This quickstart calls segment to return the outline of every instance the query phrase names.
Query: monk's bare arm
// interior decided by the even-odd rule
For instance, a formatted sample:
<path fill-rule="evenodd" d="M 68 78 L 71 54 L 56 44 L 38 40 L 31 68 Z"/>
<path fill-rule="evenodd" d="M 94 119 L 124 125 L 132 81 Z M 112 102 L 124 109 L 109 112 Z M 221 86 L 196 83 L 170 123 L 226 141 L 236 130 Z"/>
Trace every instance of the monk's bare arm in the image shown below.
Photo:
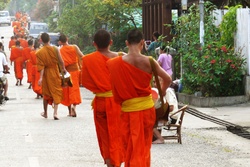
<path fill-rule="evenodd" d="M 84 54 L 82 53 L 77 45 L 74 45 L 74 46 L 76 49 L 77 53 L 80 58 L 82 58 L 83 55 L 84 57 Z"/>
<path fill-rule="evenodd" d="M 160 66 L 157 61 L 154 60 L 155 66 L 158 76 L 162 78 L 163 82 L 161 85 L 162 90 L 163 94 L 164 97 L 166 93 L 166 90 L 170 85 L 172 81 L 172 80 L 169 74 L 162 68 Z"/>
<path fill-rule="evenodd" d="M 82 58 L 84 55 L 80 50 L 78 46 L 76 45 L 74 45 L 75 48 L 77 52 L 78 58 L 78 64 L 81 69 L 82 64 L 81 61 L 82 63 Z"/>

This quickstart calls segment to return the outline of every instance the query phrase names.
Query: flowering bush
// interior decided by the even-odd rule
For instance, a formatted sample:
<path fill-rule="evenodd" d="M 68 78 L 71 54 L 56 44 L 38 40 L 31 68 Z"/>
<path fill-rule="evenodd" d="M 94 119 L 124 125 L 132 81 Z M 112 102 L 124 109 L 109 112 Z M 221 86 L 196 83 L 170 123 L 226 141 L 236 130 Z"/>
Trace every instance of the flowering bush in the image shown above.
<path fill-rule="evenodd" d="M 225 26 L 220 29 L 213 24 L 214 18 L 211 12 L 215 9 L 213 4 L 207 0 L 205 3 L 205 13 L 204 17 L 205 29 L 205 34 L 204 39 L 205 43 L 204 47 L 200 47 L 199 30 L 199 8 L 194 5 L 190 7 L 187 15 L 184 15 L 178 19 L 175 29 L 177 33 L 172 40 L 171 45 L 173 47 L 178 51 L 178 56 L 182 58 L 182 72 L 183 70 L 182 79 L 184 87 L 184 93 L 192 94 L 198 91 L 201 91 L 203 96 L 210 97 L 241 95 L 244 94 L 244 89 L 243 80 L 246 61 L 240 54 L 236 52 L 231 46 L 235 46 L 232 42 L 231 38 L 221 38 L 223 33 L 230 30 L 229 34 L 233 34 L 232 29 L 227 26 L 235 26 L 227 21 L 230 25 Z M 229 12 L 232 16 L 236 14 Z"/>
<path fill-rule="evenodd" d="M 198 57 L 191 57 L 191 65 L 188 71 L 183 74 L 183 79 L 185 84 L 190 90 L 197 91 L 201 91 L 204 96 L 223 96 L 242 95 L 244 90 L 243 82 L 244 66 L 246 62 L 245 59 L 240 56 L 240 53 L 235 53 L 233 49 L 229 49 L 224 45 L 215 42 L 206 45 L 202 48 L 198 49 L 203 53 Z"/>

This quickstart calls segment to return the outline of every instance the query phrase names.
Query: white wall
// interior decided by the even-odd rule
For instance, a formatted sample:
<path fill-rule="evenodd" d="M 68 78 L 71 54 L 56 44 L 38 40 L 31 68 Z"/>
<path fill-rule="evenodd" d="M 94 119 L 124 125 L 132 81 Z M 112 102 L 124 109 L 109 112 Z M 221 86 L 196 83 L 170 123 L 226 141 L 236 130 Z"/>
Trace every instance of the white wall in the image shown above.
<path fill-rule="evenodd" d="M 235 35 L 235 47 L 236 51 L 241 51 L 243 56 L 247 59 L 247 63 L 246 67 L 248 76 L 250 73 L 250 24 L 250 9 L 247 8 L 237 9 L 237 31 Z"/>

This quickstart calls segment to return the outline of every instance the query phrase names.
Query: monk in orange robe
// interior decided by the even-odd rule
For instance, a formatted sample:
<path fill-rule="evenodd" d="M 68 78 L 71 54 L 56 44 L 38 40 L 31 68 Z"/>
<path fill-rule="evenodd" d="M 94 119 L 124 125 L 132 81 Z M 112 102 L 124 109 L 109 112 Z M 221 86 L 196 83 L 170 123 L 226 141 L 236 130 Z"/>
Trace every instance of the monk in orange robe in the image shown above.
<path fill-rule="evenodd" d="M 16 41 L 16 44 L 13 48 L 12 46 L 10 57 L 11 65 L 13 61 L 14 63 L 14 67 L 15 75 L 17 82 L 16 81 L 16 86 L 21 85 L 22 85 L 23 73 L 23 65 L 24 61 L 23 52 L 22 54 L 23 50 L 23 49 L 20 45 L 20 41 Z"/>
<path fill-rule="evenodd" d="M 11 40 L 9 42 L 9 47 L 8 45 L 9 49 L 10 51 L 12 47 L 15 46 L 16 40 L 17 39 L 13 36 L 11 36 Z"/>
<path fill-rule="evenodd" d="M 34 45 L 34 51 L 33 49 L 30 53 L 31 58 L 30 56 L 30 61 L 32 65 L 32 88 L 33 90 L 37 95 L 36 99 L 39 99 L 39 97 L 42 97 L 42 88 L 39 84 L 38 86 L 38 82 L 40 78 L 40 74 L 37 69 L 37 65 L 36 52 L 39 48 L 40 43 L 39 45 L 38 39 L 37 41 L 36 39 Z"/>
<path fill-rule="evenodd" d="M 144 44 L 143 35 L 140 31 L 135 29 L 130 31 L 127 36 L 128 37 L 126 44 L 128 47 L 128 54 L 121 57 L 110 59 L 107 64 L 109 70 L 114 98 L 117 103 L 121 105 L 121 129 L 124 146 L 125 158 L 125 167 L 150 167 L 150 152 L 153 134 L 153 127 L 155 123 L 155 117 L 156 119 L 154 104 L 152 99 L 150 82 L 152 78 L 152 70 L 150 64 L 149 57 L 141 54 Z M 160 66 L 154 59 L 155 66 L 159 76 L 163 79 L 162 89 L 164 93 L 172 80 L 170 77 Z"/>
<path fill-rule="evenodd" d="M 31 54 L 30 54 L 33 48 L 33 40 L 29 40 L 28 43 L 28 47 L 25 47 L 23 50 L 23 56 L 25 60 L 23 60 L 27 63 L 25 63 L 26 67 L 27 79 L 27 83 L 29 83 L 29 85 L 28 89 L 31 89 L 32 83 L 32 64 L 30 58 L 31 58 Z"/>
<path fill-rule="evenodd" d="M 23 35 L 21 35 L 21 37 L 19 39 L 21 47 L 25 48 L 28 47 L 29 47 L 28 40 L 27 42 L 27 37 L 23 37 Z"/>
<path fill-rule="evenodd" d="M 109 167 L 119 167 L 123 161 L 123 156 L 121 142 L 121 136 L 119 135 L 120 129 L 120 106 L 114 102 L 114 101 L 111 89 L 111 85 L 109 76 L 109 72 L 106 66 L 106 61 L 114 57 L 118 56 L 118 54 L 109 50 L 110 46 L 112 42 L 110 35 L 107 31 L 103 30 L 99 30 L 94 37 L 94 45 L 97 51 L 94 52 L 82 57 L 82 83 L 85 88 L 91 91 L 95 94 L 95 98 L 93 100 L 92 105 L 94 112 L 94 119 L 96 130 L 100 151 L 105 163 Z"/>
<path fill-rule="evenodd" d="M 53 113 L 54 120 L 59 120 L 58 115 L 57 117 L 58 104 L 60 104 L 63 99 L 63 93 L 61 85 L 61 81 L 59 69 L 58 65 L 60 65 L 64 73 L 66 73 L 67 72 L 64 65 L 62 58 L 59 51 L 57 47 L 51 46 L 49 42 L 50 38 L 48 34 L 46 33 L 42 33 L 40 38 L 44 45 L 41 49 L 36 52 L 37 60 L 37 68 L 40 73 L 40 78 L 37 84 L 42 86 L 43 103 L 44 111 L 41 115 L 42 117 L 47 118 L 47 108 L 49 103 L 50 105 L 54 104 L 54 115 Z"/>
<path fill-rule="evenodd" d="M 69 113 L 68 117 L 69 116 L 75 117 L 77 116 L 76 111 L 76 105 L 78 105 L 81 103 L 81 99 L 79 83 L 79 73 L 80 75 L 79 63 L 82 58 L 83 54 L 78 47 L 79 46 L 73 45 L 69 45 L 68 42 L 67 38 L 63 33 L 59 38 L 59 43 L 61 47 L 60 50 L 61 55 L 66 69 L 70 74 L 73 86 L 71 87 L 63 87 L 63 101 L 60 103 L 68 107 Z"/>

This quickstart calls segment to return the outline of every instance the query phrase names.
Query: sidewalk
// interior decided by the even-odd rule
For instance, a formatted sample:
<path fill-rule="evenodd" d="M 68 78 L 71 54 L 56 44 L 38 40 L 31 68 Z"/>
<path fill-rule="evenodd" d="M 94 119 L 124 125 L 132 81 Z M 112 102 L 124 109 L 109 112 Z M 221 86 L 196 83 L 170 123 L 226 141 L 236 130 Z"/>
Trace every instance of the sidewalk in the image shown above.
<path fill-rule="evenodd" d="M 221 119 L 235 124 L 244 127 L 249 127 L 250 129 L 250 102 L 247 103 L 230 106 L 219 107 L 211 108 L 202 108 L 193 106 L 189 106 L 193 108 L 194 108 L 199 111 L 204 113 L 215 117 Z M 202 125 L 194 123 L 192 123 L 189 125 L 186 126 L 193 127 L 200 127 L 207 126 L 204 124 Z M 209 125 L 210 127 L 210 124 Z"/>

